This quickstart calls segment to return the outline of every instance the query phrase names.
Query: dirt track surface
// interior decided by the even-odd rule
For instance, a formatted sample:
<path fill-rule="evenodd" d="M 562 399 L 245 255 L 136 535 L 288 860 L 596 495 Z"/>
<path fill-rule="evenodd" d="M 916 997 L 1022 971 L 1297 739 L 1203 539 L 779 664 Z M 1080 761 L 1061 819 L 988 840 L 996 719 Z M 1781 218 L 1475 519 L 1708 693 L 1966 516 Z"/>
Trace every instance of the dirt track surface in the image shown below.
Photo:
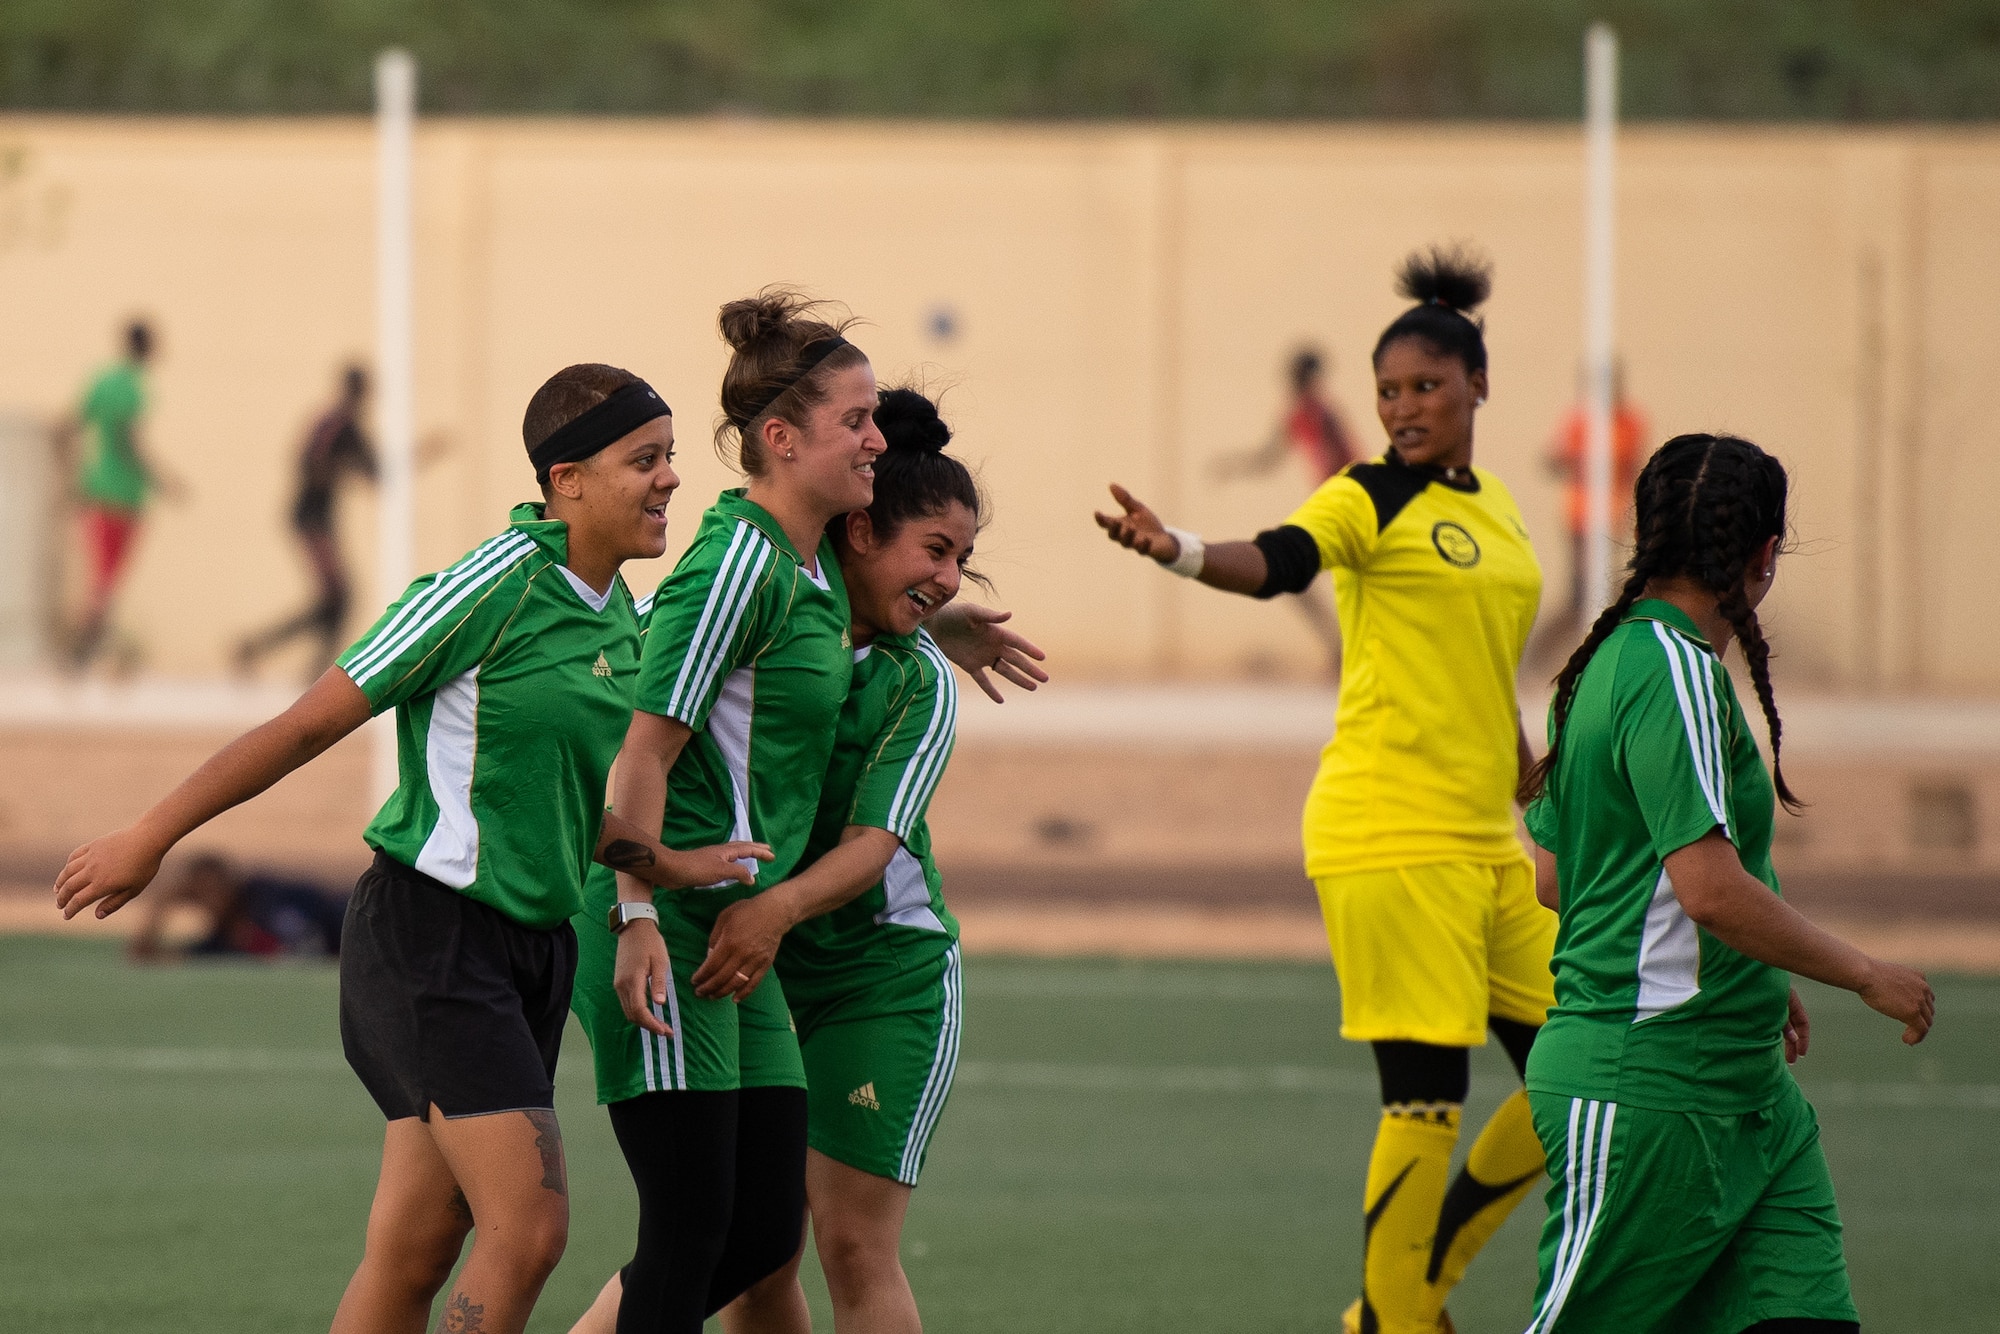
<path fill-rule="evenodd" d="M 992 952 L 1324 959 L 1315 897 L 1298 866 L 1298 811 L 1316 762 L 1316 747 L 1277 737 L 1254 746 L 1136 744 L 1100 738 L 1004 740 L 966 736 L 931 808 L 931 825 L 950 900 L 966 925 L 967 948 Z M 1940 767 L 1797 763 L 1786 768 L 1815 804 L 1804 821 L 1789 822 L 1777 853 L 1788 900 L 1876 952 L 1936 968 L 2000 970 L 2000 857 L 1990 839 L 1960 853 L 1916 847 L 1895 783 Z M 139 732 L 105 727 L 21 726 L 0 730 L 0 931 L 123 930 L 126 922 L 61 927 L 48 888 L 70 847 L 130 821 L 238 729 L 216 725 Z M 359 735 L 190 839 L 182 851 L 210 850 L 346 888 L 365 863 L 367 739 Z M 1961 766 L 1981 806 L 2000 767 Z"/>

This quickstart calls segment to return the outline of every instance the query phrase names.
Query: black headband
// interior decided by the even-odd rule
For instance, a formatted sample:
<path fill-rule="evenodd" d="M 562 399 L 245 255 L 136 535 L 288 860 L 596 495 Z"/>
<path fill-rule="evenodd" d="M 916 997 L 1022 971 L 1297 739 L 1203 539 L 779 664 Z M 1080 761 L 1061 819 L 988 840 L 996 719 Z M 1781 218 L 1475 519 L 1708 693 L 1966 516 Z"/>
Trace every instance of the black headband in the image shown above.
<path fill-rule="evenodd" d="M 662 416 L 671 416 L 671 409 L 650 386 L 641 380 L 623 386 L 599 403 L 561 427 L 528 452 L 539 482 L 546 482 L 553 465 L 585 460 L 648 422 Z"/>
<path fill-rule="evenodd" d="M 805 344 L 780 383 L 764 396 L 747 412 L 744 422 L 746 426 L 764 413 L 780 397 L 794 387 L 836 351 L 844 347 L 853 346 L 843 337 L 838 334 Z"/>

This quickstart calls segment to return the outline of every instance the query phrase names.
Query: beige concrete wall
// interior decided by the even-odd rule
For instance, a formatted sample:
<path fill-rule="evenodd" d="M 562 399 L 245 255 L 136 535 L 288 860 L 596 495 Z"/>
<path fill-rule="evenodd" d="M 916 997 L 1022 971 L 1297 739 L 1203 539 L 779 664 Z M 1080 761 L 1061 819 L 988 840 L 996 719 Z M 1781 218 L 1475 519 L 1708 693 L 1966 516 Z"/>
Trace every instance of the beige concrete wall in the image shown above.
<path fill-rule="evenodd" d="M 1336 392 L 1365 439 L 1377 441 L 1366 351 L 1398 307 L 1388 272 L 1411 245 L 1460 236 L 1487 247 L 1499 269 L 1488 317 L 1495 396 L 1480 418 L 1479 461 L 1504 475 L 1526 510 L 1554 591 L 1567 565 L 1556 491 L 1539 458 L 1574 388 L 1580 324 L 1580 142 L 1566 130 L 1489 128 L 1003 128 L 725 122 L 430 121 L 418 136 L 419 422 L 455 445 L 419 482 L 419 559 L 440 565 L 483 537 L 532 489 L 518 439 L 519 410 L 544 375 L 570 360 L 611 360 L 647 374 L 678 408 L 687 486 L 675 505 L 675 551 L 726 472 L 706 447 L 723 353 L 712 322 L 719 302 L 777 280 L 841 299 L 872 323 L 857 335 L 884 374 L 948 385 L 947 409 L 998 502 L 980 562 L 1068 673 L 1106 678 L 1307 673 L 1316 656 L 1297 616 L 1181 584 L 1102 544 L 1087 516 L 1114 477 L 1211 536 L 1244 535 L 1284 517 L 1304 485 L 1297 475 L 1217 486 L 1209 461 L 1262 437 L 1281 401 L 1281 360 L 1302 337 L 1330 347 Z M 2000 132 L 1645 129 L 1624 136 L 1620 183 L 1619 326 L 1632 389 L 1657 431 L 1728 428 L 1765 443 L 1795 468 L 1801 554 L 1788 562 L 1770 614 L 1786 673 L 1817 685 L 1958 692 L 2000 690 L 2000 630 L 1986 613 L 2000 537 L 1985 511 L 2000 485 L 2000 421 L 1985 401 L 1987 367 L 2000 359 Z M 306 577 L 282 527 L 293 445 L 342 358 L 367 352 L 372 330 L 372 157 L 364 123 L 12 119 L 0 126 L 0 410 L 58 411 L 109 349 L 117 320 L 144 310 L 164 332 L 150 431 L 156 451 L 194 484 L 189 504 L 155 510 L 121 615 L 159 670 L 215 672 L 232 638 L 303 597 Z M 365 570 L 373 514 L 356 492 L 345 523 Z M 930 331 L 938 308 L 955 315 L 955 338 Z"/>

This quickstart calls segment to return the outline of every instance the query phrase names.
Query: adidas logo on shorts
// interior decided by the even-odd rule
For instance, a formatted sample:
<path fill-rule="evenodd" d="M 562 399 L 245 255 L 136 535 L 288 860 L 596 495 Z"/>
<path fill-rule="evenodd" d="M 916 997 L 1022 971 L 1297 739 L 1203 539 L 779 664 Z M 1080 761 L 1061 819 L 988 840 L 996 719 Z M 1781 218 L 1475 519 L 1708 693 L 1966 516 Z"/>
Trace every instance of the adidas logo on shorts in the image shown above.
<path fill-rule="evenodd" d="M 601 650 L 591 669 L 594 677 L 607 678 L 613 676 L 613 670 Z"/>
<path fill-rule="evenodd" d="M 880 1111 L 880 1104 L 875 1092 L 872 1080 L 853 1091 L 847 1096 L 850 1104 L 873 1110 Z"/>

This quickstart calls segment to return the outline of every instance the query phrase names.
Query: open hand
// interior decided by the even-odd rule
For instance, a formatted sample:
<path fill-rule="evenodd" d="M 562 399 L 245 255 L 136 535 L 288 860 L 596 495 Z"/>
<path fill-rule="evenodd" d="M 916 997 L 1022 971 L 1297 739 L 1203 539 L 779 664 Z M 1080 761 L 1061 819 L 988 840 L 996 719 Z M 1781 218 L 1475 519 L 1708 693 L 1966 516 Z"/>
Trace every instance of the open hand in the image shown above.
<path fill-rule="evenodd" d="M 1935 1017 L 1935 999 L 1933 991 L 1922 973 L 1902 966 L 1877 960 L 1873 962 L 1870 977 L 1857 992 L 1868 1006 L 1906 1025 L 1902 1040 L 1909 1046 L 1922 1041 L 1932 1027 Z"/>
<path fill-rule="evenodd" d="M 968 674 L 987 696 L 997 703 L 1004 703 L 1002 692 L 987 673 L 995 672 L 1022 690 L 1033 691 L 1050 677 L 1038 664 L 1047 658 L 1043 650 L 1015 631 L 1001 628 L 1013 613 L 957 600 L 933 615 L 927 628 L 950 660 Z"/>
<path fill-rule="evenodd" d="M 95 904 L 95 917 L 104 919 L 137 896 L 157 875 L 165 851 L 130 827 L 92 841 L 71 852 L 54 885 L 55 900 L 66 921 L 75 918 L 84 908 Z"/>
<path fill-rule="evenodd" d="M 1122 515 L 1112 516 L 1098 511 L 1094 515 L 1097 524 L 1106 531 L 1109 537 L 1123 546 L 1164 564 L 1170 563 L 1180 556 L 1179 542 L 1166 529 L 1154 511 L 1114 482 L 1108 489 L 1124 511 Z"/>
<path fill-rule="evenodd" d="M 711 933 L 707 956 L 692 978 L 696 994 L 706 998 L 733 997 L 739 1001 L 748 997 L 769 969 L 786 931 L 794 924 L 778 897 L 768 892 L 730 905 L 722 910 Z"/>

